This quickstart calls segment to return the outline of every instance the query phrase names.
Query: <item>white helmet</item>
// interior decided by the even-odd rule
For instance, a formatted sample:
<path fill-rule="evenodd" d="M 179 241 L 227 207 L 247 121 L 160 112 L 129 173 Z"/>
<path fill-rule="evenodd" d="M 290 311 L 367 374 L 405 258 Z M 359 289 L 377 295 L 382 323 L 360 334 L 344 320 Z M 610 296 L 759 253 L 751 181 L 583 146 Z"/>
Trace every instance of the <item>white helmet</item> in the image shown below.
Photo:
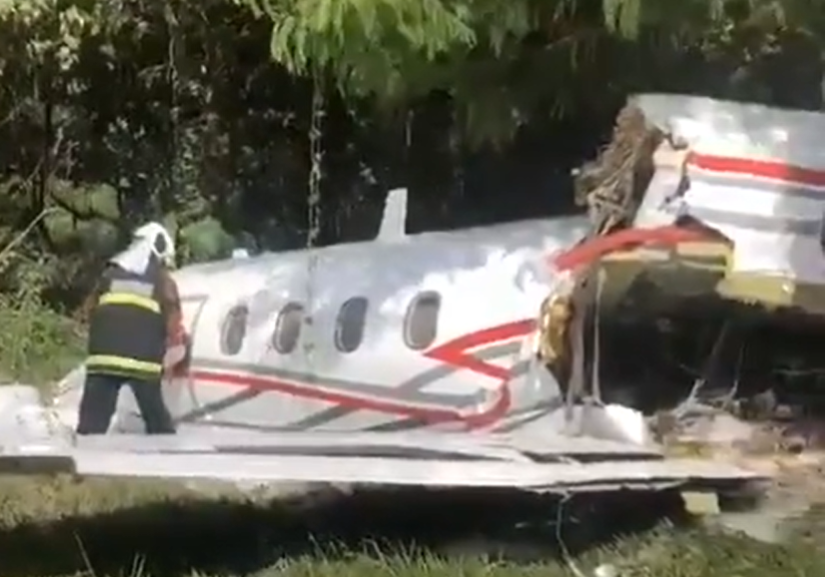
<path fill-rule="evenodd" d="M 158 257 L 165 265 L 170 267 L 174 266 L 176 253 L 175 249 L 174 240 L 167 230 L 160 224 L 156 222 L 150 222 L 136 229 L 133 234 L 133 240 L 147 240 L 151 242 L 151 247 L 152 253 Z"/>

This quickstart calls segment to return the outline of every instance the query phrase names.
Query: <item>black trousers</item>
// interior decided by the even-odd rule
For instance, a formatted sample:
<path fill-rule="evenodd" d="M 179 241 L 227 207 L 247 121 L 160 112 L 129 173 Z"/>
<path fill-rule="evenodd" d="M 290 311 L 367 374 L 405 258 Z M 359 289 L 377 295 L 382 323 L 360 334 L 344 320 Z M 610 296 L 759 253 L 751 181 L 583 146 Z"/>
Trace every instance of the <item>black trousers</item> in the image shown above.
<path fill-rule="evenodd" d="M 77 430 L 78 435 L 105 434 L 109 428 L 111 420 L 116 410 L 119 391 L 125 384 L 131 388 L 144 421 L 147 434 L 175 434 L 175 427 L 162 395 L 161 383 L 127 378 L 113 375 L 95 374 L 87 374 L 80 403 Z"/>

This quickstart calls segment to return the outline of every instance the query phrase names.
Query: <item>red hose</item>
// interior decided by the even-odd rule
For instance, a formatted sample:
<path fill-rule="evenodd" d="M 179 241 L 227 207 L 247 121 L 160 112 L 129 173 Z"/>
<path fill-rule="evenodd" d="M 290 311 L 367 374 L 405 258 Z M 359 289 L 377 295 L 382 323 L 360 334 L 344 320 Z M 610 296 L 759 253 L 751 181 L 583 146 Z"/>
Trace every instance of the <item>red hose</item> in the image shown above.
<path fill-rule="evenodd" d="M 551 263 L 556 270 L 563 271 L 589 264 L 608 254 L 645 245 L 663 245 L 670 246 L 683 242 L 708 240 L 709 236 L 706 232 L 670 225 L 654 228 L 637 228 L 625 229 L 603 236 L 599 236 L 556 255 L 552 258 Z"/>

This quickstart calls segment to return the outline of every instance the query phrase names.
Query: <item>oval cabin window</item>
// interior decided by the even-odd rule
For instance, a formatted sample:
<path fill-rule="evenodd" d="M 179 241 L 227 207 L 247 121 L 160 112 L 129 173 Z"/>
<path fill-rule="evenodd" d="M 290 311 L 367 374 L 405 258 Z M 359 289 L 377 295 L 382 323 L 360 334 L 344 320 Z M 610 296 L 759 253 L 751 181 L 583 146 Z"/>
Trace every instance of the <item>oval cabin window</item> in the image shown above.
<path fill-rule="evenodd" d="M 222 354 L 232 356 L 237 355 L 241 349 L 246 335 L 247 323 L 249 311 L 246 305 L 239 305 L 232 308 L 227 315 L 222 326 L 220 346 Z"/>
<path fill-rule="evenodd" d="M 272 339 L 272 345 L 275 350 L 282 354 L 288 354 L 292 352 L 297 345 L 299 339 L 304 318 L 304 308 L 301 304 L 295 303 L 288 303 L 279 313 Z"/>
<path fill-rule="evenodd" d="M 404 321 L 404 342 L 410 349 L 419 350 L 427 348 L 435 341 L 437 334 L 438 319 L 440 308 L 440 294 L 433 292 L 428 292 L 417 295 L 409 306 Z"/>
<path fill-rule="evenodd" d="M 368 302 L 366 298 L 362 297 L 355 297 L 344 302 L 339 311 L 336 323 L 335 338 L 335 346 L 339 351 L 347 353 L 352 352 L 358 348 L 362 341 L 363 337 L 368 307 Z"/>

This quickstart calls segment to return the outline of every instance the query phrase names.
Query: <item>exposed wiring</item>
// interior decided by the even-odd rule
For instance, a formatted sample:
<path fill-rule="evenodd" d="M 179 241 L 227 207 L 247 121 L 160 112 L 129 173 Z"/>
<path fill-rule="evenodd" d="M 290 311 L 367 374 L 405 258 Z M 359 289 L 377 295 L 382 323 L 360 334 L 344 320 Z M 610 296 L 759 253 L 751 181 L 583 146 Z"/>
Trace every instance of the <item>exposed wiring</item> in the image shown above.
<path fill-rule="evenodd" d="M 768 371 L 769 375 L 791 377 L 805 377 L 825 375 L 825 367 L 818 367 L 816 368 L 796 369 L 774 368 Z M 692 377 L 697 378 L 701 377 L 702 371 L 697 367 L 693 367 L 683 362 L 679 361 L 668 355 L 667 359 L 671 361 L 675 367 Z"/>
<path fill-rule="evenodd" d="M 699 392 L 707 383 L 708 379 L 708 375 L 715 367 L 721 353 L 722 348 L 730 331 L 732 323 L 728 320 L 723 325 L 716 340 L 700 377 L 696 379 L 688 397 L 673 410 L 673 415 L 678 419 L 683 418 L 696 403 Z"/>
<path fill-rule="evenodd" d="M 601 267 L 597 274 L 595 301 L 594 305 L 593 348 L 592 383 L 591 398 L 601 405 L 602 400 L 601 389 L 600 370 L 601 366 L 600 359 L 600 345 L 601 337 L 600 333 L 601 309 L 601 304 L 603 289 L 606 279 L 606 271 Z"/>
<path fill-rule="evenodd" d="M 705 231 L 673 225 L 653 228 L 629 228 L 588 239 L 569 249 L 553 255 L 547 262 L 555 274 L 570 273 L 574 274 L 579 270 L 598 263 L 602 258 L 612 253 L 630 250 L 644 246 L 654 246 L 669 247 L 683 242 L 716 241 L 716 237 Z M 731 327 L 728 320 L 720 332 L 704 368 L 695 368 L 677 359 L 665 352 L 666 359 L 693 378 L 694 382 L 689 395 L 673 412 L 677 418 L 685 415 L 696 402 L 701 390 L 707 383 L 707 376 L 721 353 L 721 347 Z M 565 407 L 565 419 L 569 424 L 572 419 L 572 405 L 575 399 L 574 391 L 582 388 L 584 382 L 576 382 L 583 377 L 575 358 L 582 352 L 580 319 L 573 318 L 573 367 Z M 782 368 L 774 366 L 767 373 L 776 377 L 797 378 L 825 376 L 825 367 L 801 368 Z M 601 386 L 598 371 L 600 327 L 597 319 L 593 329 L 595 363 L 592 386 L 592 391 L 599 399 Z M 740 347 L 734 382 L 730 392 L 725 395 L 727 405 L 740 390 L 742 368 L 744 364 L 744 344 Z M 597 286 L 596 298 L 598 315 L 601 286 Z"/>
<path fill-rule="evenodd" d="M 745 343 L 741 343 L 738 351 L 736 367 L 733 384 L 729 393 L 725 397 L 722 403 L 722 409 L 726 410 L 730 409 L 738 393 L 741 379 L 741 372 L 745 355 Z"/>
<path fill-rule="evenodd" d="M 677 226 L 664 226 L 647 229 L 624 229 L 610 234 L 597 236 L 553 256 L 550 263 L 551 267 L 559 274 L 593 264 L 609 253 L 649 244 L 672 245 L 682 242 L 709 239 L 708 233 Z M 573 359 L 565 403 L 565 423 L 569 427 L 573 419 L 573 404 L 584 388 L 584 367 L 582 363 L 584 322 L 580 315 L 575 316 L 572 323 L 572 351 Z M 604 276 L 600 270 L 597 275 L 595 322 L 593 330 L 594 343 L 594 355 L 593 380 L 590 394 L 601 402 L 601 388 L 598 363 L 600 354 L 599 342 L 600 338 L 599 316 Z"/>

